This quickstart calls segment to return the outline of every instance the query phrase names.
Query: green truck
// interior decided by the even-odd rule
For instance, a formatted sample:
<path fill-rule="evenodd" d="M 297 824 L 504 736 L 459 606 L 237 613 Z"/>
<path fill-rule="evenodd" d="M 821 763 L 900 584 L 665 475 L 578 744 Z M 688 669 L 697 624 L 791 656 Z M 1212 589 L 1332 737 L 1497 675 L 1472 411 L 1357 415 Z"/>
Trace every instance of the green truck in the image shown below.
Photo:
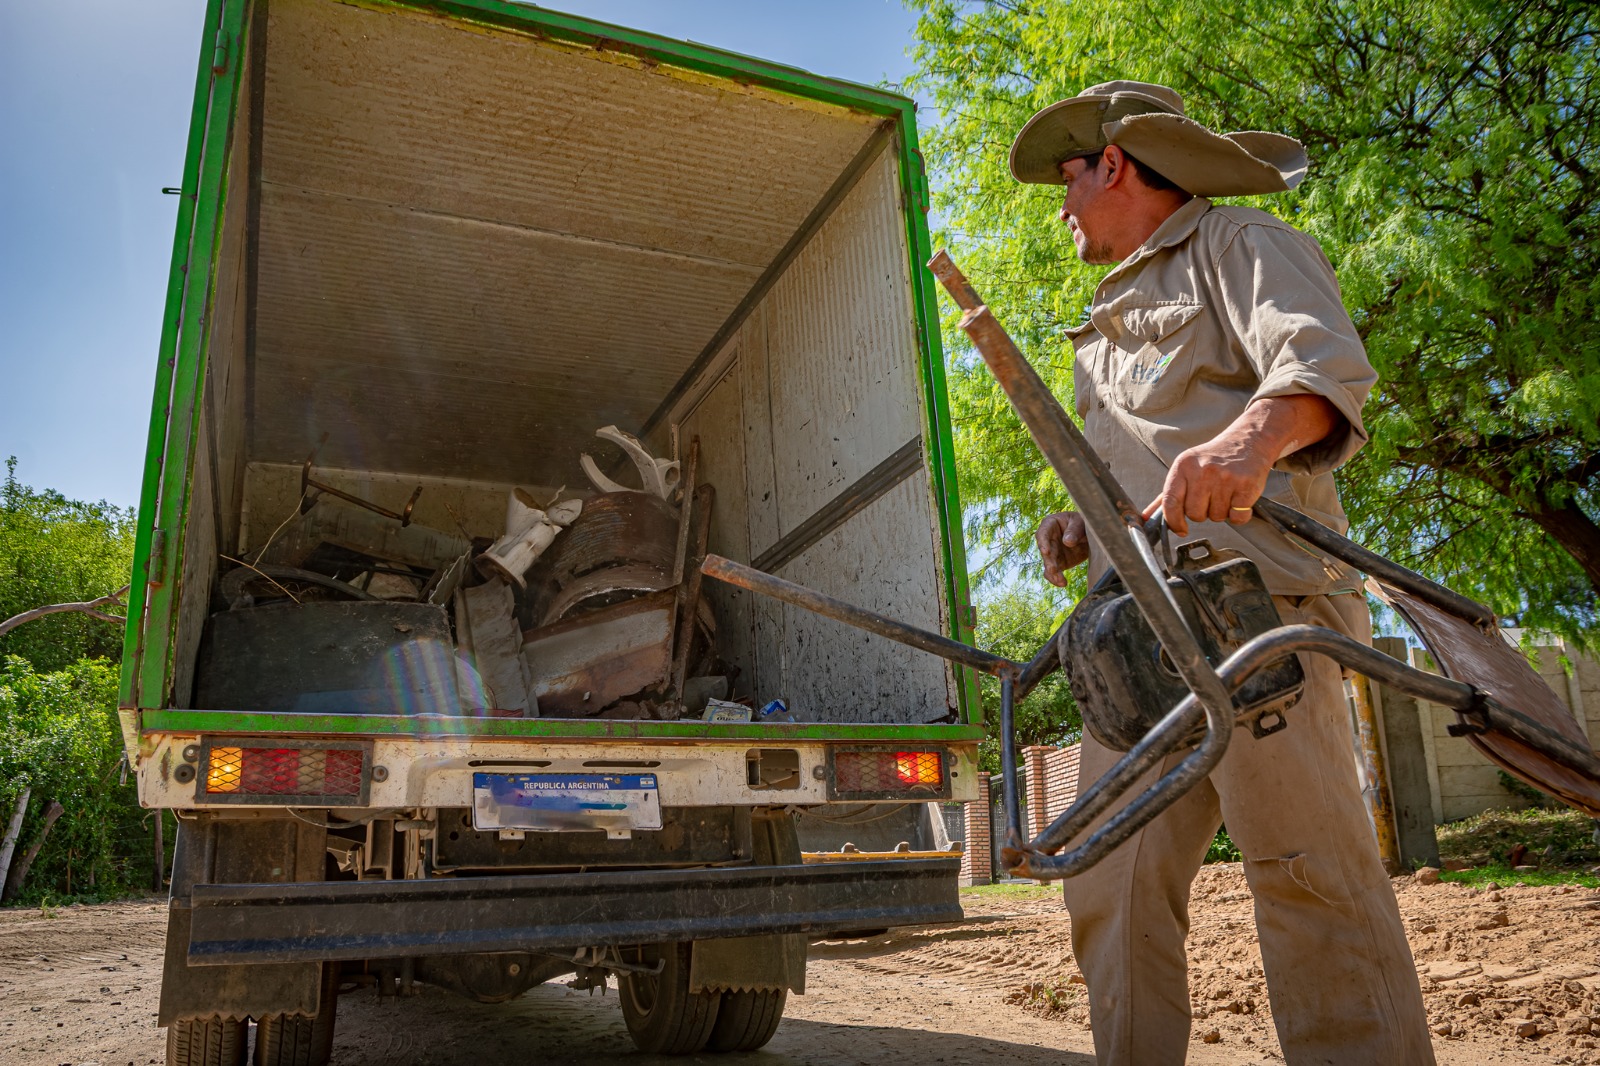
<path fill-rule="evenodd" d="M 362 986 L 401 995 L 422 983 L 497 1002 L 564 974 L 580 989 L 615 982 L 629 1034 L 646 1051 L 750 1050 L 772 1037 L 789 990 L 803 991 L 807 938 L 958 918 L 957 859 L 940 834 L 935 803 L 975 799 L 981 719 L 973 675 L 942 660 L 699 575 L 710 552 L 963 640 L 971 622 L 926 223 L 927 188 L 910 99 L 742 56 L 499 0 L 211 0 L 207 10 L 150 427 L 121 697 L 123 734 L 143 803 L 179 818 L 160 1013 L 176 1063 L 322 1063 L 330 1054 L 338 993 Z"/>

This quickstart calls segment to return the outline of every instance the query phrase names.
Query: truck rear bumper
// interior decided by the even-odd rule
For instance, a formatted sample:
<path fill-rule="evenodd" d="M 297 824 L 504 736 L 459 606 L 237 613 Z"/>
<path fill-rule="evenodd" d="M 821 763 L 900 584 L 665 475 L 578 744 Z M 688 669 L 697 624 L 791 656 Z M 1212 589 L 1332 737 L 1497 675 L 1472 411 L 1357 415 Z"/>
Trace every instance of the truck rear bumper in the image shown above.
<path fill-rule="evenodd" d="M 567 952 L 587 946 L 622 945 L 790 933 L 817 935 L 962 920 L 957 891 L 959 858 L 829 864 L 436 879 L 416 881 L 193 885 L 188 961 L 190 966 L 393 958 L 484 952 Z"/>

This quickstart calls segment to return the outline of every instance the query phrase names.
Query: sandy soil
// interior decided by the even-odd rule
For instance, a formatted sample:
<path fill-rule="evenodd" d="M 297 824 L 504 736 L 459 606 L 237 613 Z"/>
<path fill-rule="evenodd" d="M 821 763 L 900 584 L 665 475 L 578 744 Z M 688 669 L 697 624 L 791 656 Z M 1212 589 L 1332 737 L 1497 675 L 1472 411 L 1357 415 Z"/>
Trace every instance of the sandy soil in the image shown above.
<path fill-rule="evenodd" d="M 768 1049 L 752 1054 L 662 1060 L 633 1052 L 613 995 L 589 995 L 552 982 L 505 1006 L 476 1005 L 430 989 L 413 998 L 380 1000 L 367 988 L 340 997 L 336 1064 L 600 1063 L 747 1062 L 768 1066 L 1014 1062 L 1090 1066 L 1092 1045 L 1058 894 L 1043 892 L 1020 897 L 963 897 L 969 919 L 961 926 L 907 930 L 869 940 L 814 945 L 805 997 L 791 997 L 785 1021 Z M 1425 990 L 1440 1063 L 1467 1066 L 1511 1062 L 1600 1064 L 1600 891 L 1572 888 L 1509 888 L 1481 893 L 1453 884 L 1421 884 L 1409 878 L 1395 882 Z M 154 1026 L 166 909 L 159 901 L 0 913 L 0 1064 L 147 1065 L 163 1061 L 164 1034 Z M 1190 1061 L 1202 1065 L 1280 1062 L 1251 925 L 1250 899 L 1237 866 L 1206 867 L 1197 883 L 1190 949 L 1196 1035 Z"/>

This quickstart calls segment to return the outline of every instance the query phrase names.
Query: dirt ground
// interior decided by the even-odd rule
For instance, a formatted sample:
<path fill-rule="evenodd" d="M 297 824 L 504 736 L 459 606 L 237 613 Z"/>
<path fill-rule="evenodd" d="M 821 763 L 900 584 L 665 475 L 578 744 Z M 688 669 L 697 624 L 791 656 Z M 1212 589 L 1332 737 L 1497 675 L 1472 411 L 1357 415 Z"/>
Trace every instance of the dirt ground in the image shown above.
<path fill-rule="evenodd" d="M 633 1052 L 613 994 L 590 996 L 552 982 L 505 1006 L 476 1005 L 429 989 L 414 998 L 379 1000 L 369 988 L 341 996 L 334 1062 L 341 1064 L 461 1064 L 506 1061 L 571 1064 L 705 1062 L 770 1066 L 1013 1062 L 1090 1066 L 1092 1045 L 1058 894 L 1044 889 L 1004 895 L 963 895 L 966 923 L 813 946 L 806 996 L 792 997 L 784 1022 L 768 1049 L 754 1054 L 661 1059 Z M 1395 884 L 1424 985 L 1439 1063 L 1466 1066 L 1513 1062 L 1600 1064 L 1600 891 L 1566 886 L 1487 890 L 1401 878 Z M 142 1066 L 163 1061 L 164 1033 L 154 1026 L 166 908 L 151 901 L 0 913 L 0 1062 L 12 1066 Z M 1201 1065 L 1282 1062 L 1272 1030 L 1245 884 L 1237 864 L 1204 868 L 1197 883 L 1190 946 L 1195 1038 L 1190 1061 Z"/>

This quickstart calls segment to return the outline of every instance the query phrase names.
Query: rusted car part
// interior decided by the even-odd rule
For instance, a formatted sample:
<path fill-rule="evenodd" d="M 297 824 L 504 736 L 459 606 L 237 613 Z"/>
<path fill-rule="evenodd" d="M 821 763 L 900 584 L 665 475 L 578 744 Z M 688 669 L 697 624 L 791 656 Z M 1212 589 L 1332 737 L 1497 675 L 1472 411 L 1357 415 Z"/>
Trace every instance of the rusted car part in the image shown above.
<path fill-rule="evenodd" d="M 409 525 L 414 508 L 422 492 L 422 486 L 418 485 L 401 511 L 395 512 L 331 485 L 314 480 L 312 474 L 315 454 L 306 459 L 302 469 L 300 510 L 303 515 L 315 505 L 318 493 L 325 493 L 399 522 L 402 527 Z"/>
<path fill-rule="evenodd" d="M 660 497 L 636 491 L 621 491 L 599 495 L 587 501 L 581 514 L 559 534 L 538 561 L 529 577 L 530 614 L 525 620 L 529 628 L 555 623 L 580 607 L 593 610 L 640 594 L 663 590 L 673 585 L 679 516 L 676 508 Z"/>
<path fill-rule="evenodd" d="M 700 562 L 705 554 L 715 496 L 713 486 L 704 484 L 687 493 L 677 510 L 659 496 L 626 490 L 596 497 L 550 547 L 529 582 L 531 616 L 543 620 L 523 633 L 523 664 L 541 714 L 563 716 L 678 717 L 697 650 L 714 649 L 714 624 L 700 594 Z M 692 480 L 698 467 L 698 439 L 689 442 L 684 472 Z"/>
<path fill-rule="evenodd" d="M 523 633 L 522 651 L 541 715 L 566 717 L 594 715 L 618 700 L 664 682 L 671 666 L 675 596 L 671 590 L 665 589 L 587 612 Z"/>

